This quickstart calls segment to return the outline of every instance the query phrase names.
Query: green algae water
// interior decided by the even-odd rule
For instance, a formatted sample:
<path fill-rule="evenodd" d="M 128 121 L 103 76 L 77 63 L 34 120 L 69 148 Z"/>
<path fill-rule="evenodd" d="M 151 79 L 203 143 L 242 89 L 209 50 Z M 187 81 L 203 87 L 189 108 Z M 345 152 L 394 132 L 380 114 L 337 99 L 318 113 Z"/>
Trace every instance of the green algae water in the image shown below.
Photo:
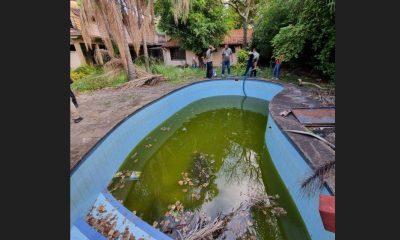
<path fill-rule="evenodd" d="M 150 224 L 162 220 L 170 205 L 179 200 L 187 210 L 201 210 L 211 217 L 215 217 L 220 212 L 227 212 L 239 206 L 241 202 L 248 200 L 252 193 L 262 191 L 271 196 L 278 195 L 277 203 L 287 212 L 284 216 L 272 217 L 258 209 L 249 209 L 249 219 L 255 230 L 257 239 L 310 239 L 309 235 L 298 211 L 271 160 L 265 144 L 265 134 L 268 112 L 268 102 L 255 98 L 232 96 L 222 96 L 203 99 L 190 104 L 175 114 L 155 129 L 140 142 L 127 157 L 120 170 L 137 171 L 141 173 L 138 181 L 129 181 L 119 187 L 115 187 L 118 181 L 114 180 L 109 187 L 116 198 L 122 200 L 124 205 Z M 227 239 L 238 239 L 228 232 L 223 235 Z M 185 173 L 190 178 L 191 186 L 185 179 Z M 204 184 L 199 176 L 205 177 L 208 181 Z M 201 186 L 196 188 L 200 181 Z"/>

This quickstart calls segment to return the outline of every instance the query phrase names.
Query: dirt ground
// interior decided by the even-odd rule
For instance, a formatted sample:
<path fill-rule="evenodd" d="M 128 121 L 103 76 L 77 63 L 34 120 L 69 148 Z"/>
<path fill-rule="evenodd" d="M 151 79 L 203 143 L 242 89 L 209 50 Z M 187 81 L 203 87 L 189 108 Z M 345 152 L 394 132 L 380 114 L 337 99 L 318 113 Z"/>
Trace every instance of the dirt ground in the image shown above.
<path fill-rule="evenodd" d="M 84 119 L 80 122 L 76 124 L 71 119 L 70 124 L 70 168 L 72 168 L 95 144 L 101 138 L 119 122 L 127 116 L 146 104 L 164 95 L 173 90 L 194 81 L 177 84 L 172 84 L 165 82 L 161 82 L 154 86 L 130 87 L 128 83 L 121 87 L 104 89 L 87 93 L 77 93 L 76 97 L 79 104 L 79 113 Z"/>

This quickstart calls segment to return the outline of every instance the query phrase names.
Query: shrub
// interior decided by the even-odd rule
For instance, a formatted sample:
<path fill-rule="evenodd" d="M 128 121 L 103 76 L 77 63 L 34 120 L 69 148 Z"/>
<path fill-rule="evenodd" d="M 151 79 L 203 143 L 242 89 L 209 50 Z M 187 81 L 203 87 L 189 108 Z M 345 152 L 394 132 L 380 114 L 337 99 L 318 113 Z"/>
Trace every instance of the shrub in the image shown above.
<path fill-rule="evenodd" d="M 101 69 L 100 67 L 96 67 L 91 65 L 86 65 L 88 66 L 82 66 L 70 71 L 70 76 L 73 81 L 75 81 L 81 79 L 85 77 L 99 72 Z"/>

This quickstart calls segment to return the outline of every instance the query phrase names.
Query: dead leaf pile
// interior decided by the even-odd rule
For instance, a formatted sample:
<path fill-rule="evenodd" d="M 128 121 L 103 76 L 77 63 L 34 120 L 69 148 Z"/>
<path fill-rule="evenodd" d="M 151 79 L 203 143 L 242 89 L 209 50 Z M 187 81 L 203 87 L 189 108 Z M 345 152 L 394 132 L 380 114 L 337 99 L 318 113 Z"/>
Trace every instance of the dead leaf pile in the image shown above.
<path fill-rule="evenodd" d="M 87 223 L 91 226 L 98 232 L 104 236 L 108 239 L 115 240 L 135 240 L 134 235 L 129 231 L 129 227 L 127 225 L 122 233 L 116 228 L 117 220 L 117 215 L 110 213 L 106 214 L 104 205 L 99 205 L 96 209 L 92 209 L 86 217 Z"/>

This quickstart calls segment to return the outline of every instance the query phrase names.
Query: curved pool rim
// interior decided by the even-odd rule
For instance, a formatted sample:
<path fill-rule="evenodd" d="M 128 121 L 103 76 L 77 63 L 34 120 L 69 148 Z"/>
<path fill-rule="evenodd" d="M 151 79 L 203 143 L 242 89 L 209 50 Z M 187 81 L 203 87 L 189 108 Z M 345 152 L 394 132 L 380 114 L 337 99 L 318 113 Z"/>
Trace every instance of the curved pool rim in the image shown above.
<path fill-rule="evenodd" d="M 205 82 L 226 81 L 230 82 L 235 80 L 213 79 L 208 80 L 203 80 L 185 85 L 175 89 L 169 92 L 157 99 L 146 104 L 139 108 L 135 111 L 128 115 L 120 121 L 113 127 L 102 137 L 96 142 L 94 146 L 90 148 L 74 166 L 70 170 L 70 176 L 74 175 L 73 174 L 79 167 L 92 153 L 92 152 L 96 150 L 99 145 L 114 131 L 127 120 L 137 114 L 141 111 L 160 101 L 173 94 L 179 91 L 197 84 L 201 84 Z M 258 82 L 265 82 L 279 86 L 284 88 L 283 84 L 274 82 L 267 80 L 263 80 L 255 78 L 247 78 L 246 82 L 250 81 L 251 82 L 255 81 Z M 243 84 L 243 80 L 238 80 L 237 83 L 240 83 L 241 88 Z M 271 101 L 272 99 L 268 100 Z"/>
<path fill-rule="evenodd" d="M 227 95 L 235 95 L 244 96 L 242 89 L 243 80 L 236 81 L 232 80 L 222 80 L 217 79 L 213 80 L 205 80 L 189 84 L 176 89 L 170 92 L 156 100 L 149 103 L 129 115 L 123 119 L 117 124 L 94 145 L 71 170 L 70 175 L 71 180 L 79 169 L 97 150 L 101 151 L 101 146 L 110 136 L 131 119 L 160 102 L 168 98 L 177 94 L 183 90 L 203 85 L 219 85 L 225 89 L 220 89 L 224 94 L 219 94 L 218 90 L 215 94 L 208 94 L 208 96 L 201 96 L 191 101 L 187 101 L 183 107 L 197 100 L 208 97 Z M 304 170 L 304 162 L 309 169 L 309 163 L 301 152 L 291 140 L 285 132 L 281 131 L 280 126 L 276 124 L 271 115 L 269 115 L 265 136 L 266 138 L 266 145 L 271 148 L 281 149 L 281 151 L 270 151 L 271 157 L 280 174 L 284 170 L 283 166 L 279 165 L 280 160 L 282 153 L 287 151 L 282 149 L 282 146 L 287 147 L 288 143 L 291 149 L 288 152 L 295 157 L 290 160 L 296 163 L 302 162 L 303 166 L 296 166 Z M 291 190 L 289 185 L 293 185 L 293 180 L 290 184 L 284 175 L 282 179 L 289 191 L 301 215 L 312 238 L 319 239 L 334 239 L 334 235 L 324 230 L 318 214 L 318 202 L 314 200 L 310 201 L 313 209 L 317 214 L 313 214 L 313 223 L 318 226 L 312 226 L 306 221 L 305 217 L 310 217 L 310 215 L 302 213 L 298 203 L 302 201 L 304 206 L 304 200 L 299 199 L 296 193 Z M 255 97 L 270 101 L 284 89 L 284 85 L 278 83 L 265 80 L 253 79 L 246 79 L 246 95 L 249 97 Z M 265 88 L 257 89 L 257 83 L 259 87 L 262 85 L 273 93 L 268 96 L 260 97 L 260 90 L 266 90 Z M 276 141 L 283 143 L 278 146 L 271 145 L 270 136 L 274 136 Z M 71 183 L 71 200 L 76 197 L 76 193 L 72 188 Z M 106 189 L 108 182 L 97 192 L 101 192 Z M 74 222 L 77 216 L 71 216 L 71 222 Z M 330 194 L 326 187 L 323 192 Z M 224 84 L 230 87 L 228 90 L 224 88 Z M 119 169 L 111 169 L 113 174 Z M 315 227 L 322 228 L 317 231 L 315 231 Z M 209 91 L 216 91 L 216 89 L 210 89 Z M 161 123 L 167 119 L 163 119 L 159 122 Z M 174 112 L 180 111 L 177 108 Z M 86 206 L 87 210 L 91 206 Z M 124 159 L 119 163 L 122 164 Z M 70 207 L 72 212 L 73 206 Z M 83 189 L 79 194 L 82 194 Z M 180 96 L 174 96 L 178 98 Z M 275 135 L 271 132 L 275 132 Z"/>

